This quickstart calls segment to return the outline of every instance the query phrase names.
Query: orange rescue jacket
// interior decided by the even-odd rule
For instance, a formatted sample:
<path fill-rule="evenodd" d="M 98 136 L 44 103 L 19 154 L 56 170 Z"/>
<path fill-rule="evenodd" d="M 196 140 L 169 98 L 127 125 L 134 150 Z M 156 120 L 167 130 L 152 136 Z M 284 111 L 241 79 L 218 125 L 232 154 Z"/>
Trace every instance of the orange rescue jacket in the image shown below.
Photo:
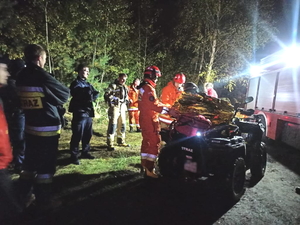
<path fill-rule="evenodd" d="M 152 118 L 153 123 L 154 122 L 158 122 L 158 114 L 162 112 L 163 108 L 165 105 L 161 103 L 157 97 L 155 89 L 156 84 L 151 80 L 149 79 L 145 79 L 146 84 L 143 85 L 139 90 L 138 108 L 139 108 L 141 117 Z M 144 121 L 140 121 L 141 124 Z"/>
<path fill-rule="evenodd" d="M 178 99 L 181 97 L 182 91 L 179 91 L 175 86 L 173 82 L 174 81 L 169 81 L 171 82 L 168 82 L 167 86 L 166 86 L 162 89 L 162 93 L 160 98 L 162 103 L 167 105 L 169 106 L 173 106 L 173 105 L 176 101 Z"/>
<path fill-rule="evenodd" d="M 138 96 L 139 92 L 138 89 L 136 89 L 132 84 L 129 88 L 128 96 L 129 102 L 130 100 L 129 109 L 132 108 L 138 108 Z"/>

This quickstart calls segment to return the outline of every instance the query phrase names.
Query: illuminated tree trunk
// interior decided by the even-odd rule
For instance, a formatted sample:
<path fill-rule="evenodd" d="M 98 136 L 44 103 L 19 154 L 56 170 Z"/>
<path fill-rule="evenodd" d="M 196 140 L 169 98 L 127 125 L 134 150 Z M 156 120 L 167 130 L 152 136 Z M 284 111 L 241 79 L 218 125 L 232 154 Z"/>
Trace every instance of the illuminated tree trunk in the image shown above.
<path fill-rule="evenodd" d="M 49 42 L 49 37 L 48 22 L 48 15 L 47 8 L 48 2 L 46 1 L 44 10 L 45 12 L 45 24 L 46 40 L 46 45 L 48 52 L 48 60 L 49 72 L 52 73 L 52 69 L 51 56 Z"/>

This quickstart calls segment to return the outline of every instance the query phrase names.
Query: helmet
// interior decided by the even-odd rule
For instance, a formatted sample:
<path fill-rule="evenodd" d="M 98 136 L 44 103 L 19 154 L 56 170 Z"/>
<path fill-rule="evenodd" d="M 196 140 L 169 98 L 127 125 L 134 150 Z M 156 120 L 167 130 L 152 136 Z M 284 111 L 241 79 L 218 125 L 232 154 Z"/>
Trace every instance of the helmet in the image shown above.
<path fill-rule="evenodd" d="M 158 77 L 161 77 L 161 73 L 159 68 L 153 65 L 148 67 L 147 67 L 144 72 L 144 77 L 147 78 L 151 78 L 149 79 L 154 80 Z"/>
<path fill-rule="evenodd" d="M 180 84 L 184 84 L 186 80 L 186 76 L 182 73 L 179 73 L 175 75 L 173 79 L 173 81 L 179 83 Z"/>
<path fill-rule="evenodd" d="M 193 94 L 197 94 L 199 91 L 199 89 L 195 83 L 191 82 L 187 82 L 186 84 L 185 82 L 183 89 L 184 87 L 184 92 Z"/>

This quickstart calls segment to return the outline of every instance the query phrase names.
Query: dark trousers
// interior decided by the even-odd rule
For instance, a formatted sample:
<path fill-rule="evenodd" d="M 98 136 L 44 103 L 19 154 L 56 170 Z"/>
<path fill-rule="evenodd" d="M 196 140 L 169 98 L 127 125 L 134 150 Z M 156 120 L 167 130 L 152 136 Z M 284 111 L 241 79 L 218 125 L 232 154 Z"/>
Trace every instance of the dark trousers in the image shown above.
<path fill-rule="evenodd" d="M 15 112 L 12 116 L 7 118 L 8 120 L 9 134 L 11 142 L 13 149 L 13 154 L 14 158 L 13 160 L 16 166 L 21 166 L 24 160 L 25 150 L 25 139 L 24 135 L 25 123 L 25 117 L 24 113 L 20 112 Z"/>
<path fill-rule="evenodd" d="M 16 195 L 10 175 L 7 169 L 1 169 L 0 172 L 0 224 L 5 224 L 1 222 L 1 221 L 7 218 L 11 218 L 17 216 L 17 214 L 21 212 L 22 208 L 17 200 Z"/>
<path fill-rule="evenodd" d="M 37 136 L 29 134 L 26 134 L 26 144 L 25 157 L 23 169 L 27 171 L 33 171 L 39 174 L 54 174 L 56 171 L 56 165 L 58 146 L 59 135 L 56 136 L 46 137 Z"/>
<path fill-rule="evenodd" d="M 71 157 L 78 157 L 79 155 L 79 144 L 81 140 L 82 148 L 82 154 L 86 154 L 89 153 L 90 149 L 90 142 L 92 135 L 92 118 L 90 117 L 76 117 L 73 113 L 72 126 L 71 124 L 72 131 L 72 135 L 71 139 L 70 146 Z"/>
<path fill-rule="evenodd" d="M 38 203 L 45 204 L 49 202 L 51 198 L 51 190 L 52 178 L 56 171 L 56 165 L 58 146 L 59 135 L 56 136 L 46 137 L 37 136 L 29 134 L 25 134 L 26 142 L 25 159 L 23 165 L 23 170 L 20 175 L 19 182 L 19 190 L 21 197 L 22 201 L 26 201 L 26 199 L 30 194 L 33 189 L 36 196 L 36 200 Z"/>

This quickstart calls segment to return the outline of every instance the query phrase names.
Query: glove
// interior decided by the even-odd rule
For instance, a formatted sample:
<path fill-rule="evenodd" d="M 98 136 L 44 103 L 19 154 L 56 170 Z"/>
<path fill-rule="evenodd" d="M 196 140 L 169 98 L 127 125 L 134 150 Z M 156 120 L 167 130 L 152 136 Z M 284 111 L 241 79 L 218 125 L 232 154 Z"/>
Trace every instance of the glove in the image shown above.
<path fill-rule="evenodd" d="M 118 97 L 112 96 L 111 101 L 111 105 L 115 105 L 115 106 L 119 104 L 119 98 Z"/>
<path fill-rule="evenodd" d="M 169 108 L 165 107 L 163 107 L 163 111 L 162 109 L 161 114 L 168 114 L 169 112 Z"/>

